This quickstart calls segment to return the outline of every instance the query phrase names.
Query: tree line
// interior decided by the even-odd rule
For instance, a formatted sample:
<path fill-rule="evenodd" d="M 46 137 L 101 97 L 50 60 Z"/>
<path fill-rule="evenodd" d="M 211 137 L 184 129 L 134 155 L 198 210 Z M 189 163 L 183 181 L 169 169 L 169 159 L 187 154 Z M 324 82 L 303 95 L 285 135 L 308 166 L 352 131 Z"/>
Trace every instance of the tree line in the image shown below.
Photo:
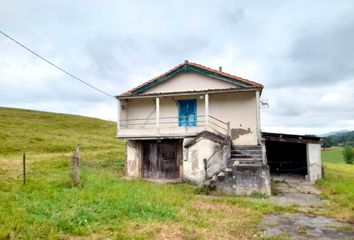
<path fill-rule="evenodd" d="M 354 147 L 354 131 L 350 131 L 352 132 L 339 133 L 325 137 L 322 140 L 322 148 L 328 148 L 334 146 L 344 146 L 349 145 Z"/>

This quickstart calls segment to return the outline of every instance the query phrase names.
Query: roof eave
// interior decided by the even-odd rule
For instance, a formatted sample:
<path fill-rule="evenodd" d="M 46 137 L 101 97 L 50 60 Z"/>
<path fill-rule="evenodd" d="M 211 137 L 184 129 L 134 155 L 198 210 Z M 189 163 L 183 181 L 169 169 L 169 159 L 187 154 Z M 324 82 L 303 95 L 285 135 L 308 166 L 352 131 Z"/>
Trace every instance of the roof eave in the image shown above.
<path fill-rule="evenodd" d="M 246 92 L 250 92 L 257 91 L 261 92 L 263 88 L 255 87 L 250 87 L 248 88 L 236 88 L 216 89 L 210 89 L 202 90 L 188 91 L 168 92 L 153 93 L 145 94 L 132 94 L 128 95 L 124 94 L 116 96 L 114 96 L 118 99 L 122 99 L 141 98 L 148 98 L 160 96 L 175 96 L 192 95 L 199 94 L 197 95 L 208 93 L 212 94 L 213 93 L 227 93 Z"/>

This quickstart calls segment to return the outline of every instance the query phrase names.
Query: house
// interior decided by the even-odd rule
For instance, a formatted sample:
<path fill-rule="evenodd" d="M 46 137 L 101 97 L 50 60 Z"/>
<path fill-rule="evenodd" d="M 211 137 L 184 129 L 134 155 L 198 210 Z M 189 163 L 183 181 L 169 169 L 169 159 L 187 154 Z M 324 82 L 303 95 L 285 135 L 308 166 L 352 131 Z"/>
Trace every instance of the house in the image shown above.
<path fill-rule="evenodd" d="M 144 178 L 154 180 L 189 181 L 199 185 L 206 184 L 218 190 L 238 194 L 250 194 L 254 192 L 270 194 L 270 172 L 266 157 L 266 145 L 260 129 L 260 97 L 264 85 L 223 72 L 221 66 L 218 71 L 195 63 L 185 62 L 162 74 L 116 97 L 118 101 L 118 129 L 117 136 L 126 141 L 126 173 L 127 177 Z"/>

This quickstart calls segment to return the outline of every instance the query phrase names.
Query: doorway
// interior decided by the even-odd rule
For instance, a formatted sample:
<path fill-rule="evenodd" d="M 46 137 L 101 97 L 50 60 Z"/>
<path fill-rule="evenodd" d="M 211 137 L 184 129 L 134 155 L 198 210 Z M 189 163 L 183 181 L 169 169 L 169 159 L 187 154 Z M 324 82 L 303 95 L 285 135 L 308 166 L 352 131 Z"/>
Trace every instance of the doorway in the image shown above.
<path fill-rule="evenodd" d="M 175 179 L 180 177 L 180 159 L 182 148 L 180 145 L 179 140 L 164 140 L 160 141 L 144 141 L 142 145 L 142 174 L 143 178 L 156 179 Z"/>
<path fill-rule="evenodd" d="M 307 151 L 305 143 L 284 142 L 276 141 L 272 141 L 266 140 L 266 151 L 268 166 L 269 164 L 271 174 L 284 174 L 297 175 L 304 176 L 308 174 L 307 167 Z"/>

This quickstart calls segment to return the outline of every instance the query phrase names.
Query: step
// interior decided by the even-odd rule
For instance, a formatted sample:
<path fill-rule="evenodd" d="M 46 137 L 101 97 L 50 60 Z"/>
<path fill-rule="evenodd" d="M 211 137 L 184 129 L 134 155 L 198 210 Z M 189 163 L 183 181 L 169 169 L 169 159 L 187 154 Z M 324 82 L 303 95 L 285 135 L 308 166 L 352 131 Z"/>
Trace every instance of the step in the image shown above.
<path fill-rule="evenodd" d="M 254 155 L 240 154 L 231 154 L 231 158 L 253 158 L 256 156 Z"/>
<path fill-rule="evenodd" d="M 262 152 L 261 148 L 260 150 L 238 150 L 232 149 L 231 152 L 234 153 L 262 153 Z"/>
<path fill-rule="evenodd" d="M 229 160 L 234 161 L 261 161 L 262 163 L 263 159 L 261 158 L 232 158 Z"/>
<path fill-rule="evenodd" d="M 262 150 L 262 147 L 260 146 L 234 146 L 233 145 L 232 150 Z"/>
<path fill-rule="evenodd" d="M 264 164 L 260 164 L 256 163 L 258 164 L 240 164 L 233 166 L 236 167 L 262 167 L 263 165 Z"/>

